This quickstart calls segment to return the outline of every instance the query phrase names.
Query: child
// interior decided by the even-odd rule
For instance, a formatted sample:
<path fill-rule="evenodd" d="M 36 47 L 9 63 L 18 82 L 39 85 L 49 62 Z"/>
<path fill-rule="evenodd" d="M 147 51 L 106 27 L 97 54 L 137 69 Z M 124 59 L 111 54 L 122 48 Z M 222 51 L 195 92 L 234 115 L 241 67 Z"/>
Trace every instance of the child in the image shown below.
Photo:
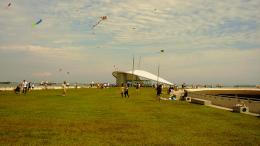
<path fill-rule="evenodd" d="M 124 95 L 126 98 L 126 95 L 129 99 L 128 86 L 129 85 L 125 85 L 124 91 Z"/>
<path fill-rule="evenodd" d="M 121 89 L 121 96 L 123 99 L 124 91 L 124 86 L 122 85 L 120 89 Z"/>

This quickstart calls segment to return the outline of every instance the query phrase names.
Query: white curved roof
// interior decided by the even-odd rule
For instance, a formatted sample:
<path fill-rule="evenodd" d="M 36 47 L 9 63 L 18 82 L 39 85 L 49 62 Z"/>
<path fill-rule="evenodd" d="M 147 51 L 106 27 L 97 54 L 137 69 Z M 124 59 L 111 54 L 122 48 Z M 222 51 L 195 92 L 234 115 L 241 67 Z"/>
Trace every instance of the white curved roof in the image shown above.
<path fill-rule="evenodd" d="M 122 72 L 124 71 L 115 71 L 118 73 L 123 73 L 130 74 L 134 73 L 132 74 L 134 75 L 145 78 L 155 81 L 157 81 L 157 75 L 152 74 L 146 71 L 140 70 L 135 70 L 132 72 L 133 71 Z M 158 78 L 158 82 L 165 84 L 172 85 L 174 84 L 160 77 Z"/>

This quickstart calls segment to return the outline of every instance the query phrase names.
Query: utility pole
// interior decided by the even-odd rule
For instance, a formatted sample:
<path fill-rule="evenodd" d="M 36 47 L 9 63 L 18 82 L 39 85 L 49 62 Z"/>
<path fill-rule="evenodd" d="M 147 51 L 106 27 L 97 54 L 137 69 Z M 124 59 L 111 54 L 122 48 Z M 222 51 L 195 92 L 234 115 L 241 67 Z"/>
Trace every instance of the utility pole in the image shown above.
<path fill-rule="evenodd" d="M 157 87 L 159 84 L 159 80 L 160 68 L 160 64 L 159 62 L 158 66 L 157 79 Z"/>
<path fill-rule="evenodd" d="M 133 87 L 134 74 L 134 70 L 135 64 L 134 66 L 135 60 L 134 59 L 135 59 L 133 54 L 133 61 L 132 72 L 132 83 L 131 83 Z"/>
<path fill-rule="evenodd" d="M 141 67 L 141 56 L 139 56 L 138 68 L 140 69 Z"/>
<path fill-rule="evenodd" d="M 158 66 L 157 79 L 157 87 L 159 85 L 159 81 L 160 69 L 160 60 L 161 54 L 159 57 Z M 160 52 L 160 54 L 164 53 L 164 52 L 163 48 L 162 50 L 160 50 L 159 54 Z"/>

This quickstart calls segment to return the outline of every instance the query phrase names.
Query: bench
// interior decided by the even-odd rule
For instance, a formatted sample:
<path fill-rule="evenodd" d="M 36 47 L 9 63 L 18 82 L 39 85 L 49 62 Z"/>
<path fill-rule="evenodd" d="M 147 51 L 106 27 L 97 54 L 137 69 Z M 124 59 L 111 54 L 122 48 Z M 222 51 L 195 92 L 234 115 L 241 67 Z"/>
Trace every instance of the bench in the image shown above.
<path fill-rule="evenodd" d="M 204 105 L 211 105 L 211 101 L 197 98 L 191 98 L 191 103 L 199 104 Z"/>

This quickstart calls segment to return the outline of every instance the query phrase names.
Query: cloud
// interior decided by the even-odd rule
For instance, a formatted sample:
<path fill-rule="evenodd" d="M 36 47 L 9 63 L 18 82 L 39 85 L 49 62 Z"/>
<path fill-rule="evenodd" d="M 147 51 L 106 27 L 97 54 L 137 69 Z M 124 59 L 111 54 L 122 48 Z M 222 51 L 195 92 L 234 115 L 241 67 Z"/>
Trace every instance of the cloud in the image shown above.
<path fill-rule="evenodd" d="M 52 73 L 48 72 L 38 72 L 36 73 L 32 73 L 32 76 L 37 77 L 48 77 L 52 75 Z"/>
<path fill-rule="evenodd" d="M 165 0 L 161 1 L 155 0 L 117 0 L 65 0 L 61 1 L 57 0 L 48 1 L 44 0 L 21 0 L 13 2 L 13 7 L 7 10 L 0 8 L 0 45 L 0 52 L 6 54 L 12 54 L 16 53 L 16 57 L 26 54 L 33 55 L 37 57 L 43 57 L 53 65 L 62 62 L 72 68 L 76 66 L 79 74 L 89 72 L 82 69 L 87 66 L 93 68 L 93 76 L 97 71 L 101 77 L 103 68 L 107 74 L 110 70 L 109 66 L 116 64 L 127 70 L 126 64 L 131 64 L 131 58 L 134 53 L 137 56 L 141 56 L 151 65 L 147 65 L 148 70 L 152 70 L 157 62 L 160 58 L 156 52 L 158 50 L 165 49 L 165 54 L 170 62 L 178 62 L 177 66 L 180 71 L 188 70 L 188 72 L 198 73 L 196 68 L 190 66 L 198 66 L 205 69 L 212 67 L 208 63 L 209 61 L 224 70 L 231 66 L 242 65 L 249 70 L 253 70 L 257 63 L 249 59 L 252 62 L 242 59 L 249 56 L 242 55 L 246 51 L 258 53 L 260 46 L 259 37 L 260 39 L 260 17 L 259 12 L 260 2 L 256 0 L 247 1 L 243 0 L 215 1 L 195 0 Z M 101 23 L 94 29 L 90 28 L 99 20 L 100 16 L 108 16 L 108 20 Z M 44 22 L 34 28 L 30 27 L 32 23 L 39 19 L 40 17 Z M 227 63 L 211 61 L 214 57 L 217 60 L 227 60 Z M 9 60 L 3 56 L 0 61 L 5 62 L 9 62 Z M 191 63 L 180 63 L 179 60 L 186 60 Z M 175 71 L 170 71 L 166 76 L 170 76 Z M 195 61 L 190 58 L 202 58 Z M 248 75 L 256 77 L 253 73 Z M 242 60 L 248 63 L 244 63 L 238 60 Z M 170 63 L 166 67 L 171 68 Z M 231 59 L 227 56 L 233 56 Z M 234 54 L 228 54 L 234 52 Z"/>
<path fill-rule="evenodd" d="M 73 48 L 60 48 L 50 47 L 35 45 L 10 45 L 8 46 L 0 46 L 0 52 L 12 52 L 16 53 L 18 52 L 30 54 L 37 56 L 47 57 L 52 57 L 68 59 L 72 59 L 77 60 L 87 56 L 87 54 L 81 54 L 81 52 L 77 52 L 77 49 Z"/>

